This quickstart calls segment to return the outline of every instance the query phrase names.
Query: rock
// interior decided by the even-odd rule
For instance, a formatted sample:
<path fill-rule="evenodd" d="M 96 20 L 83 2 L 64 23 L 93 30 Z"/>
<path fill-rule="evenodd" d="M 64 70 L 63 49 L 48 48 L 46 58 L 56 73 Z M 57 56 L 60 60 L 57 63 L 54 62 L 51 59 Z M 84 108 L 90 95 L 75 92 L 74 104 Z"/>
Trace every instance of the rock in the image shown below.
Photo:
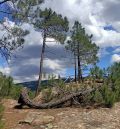
<path fill-rule="evenodd" d="M 57 114 L 59 116 L 61 116 L 65 114 L 62 112 Z"/>
<path fill-rule="evenodd" d="M 48 129 L 52 129 L 53 127 L 54 126 L 50 123 L 46 125 Z"/>
<path fill-rule="evenodd" d="M 37 113 L 39 112 L 29 112 L 26 117 L 24 121 L 20 121 L 19 123 L 24 124 L 34 125 L 37 126 L 41 125 L 48 124 L 54 121 L 55 118 L 54 117 L 49 115 L 45 115 L 45 113 L 43 112 Z M 50 126 L 49 124 L 48 126 Z"/>
<path fill-rule="evenodd" d="M 75 114 L 71 114 L 72 117 L 73 115 L 73 117 L 77 115 Z"/>
<path fill-rule="evenodd" d="M 46 126 L 42 125 L 41 124 L 40 128 L 45 129 Z"/>
<path fill-rule="evenodd" d="M 24 123 L 31 124 L 34 120 L 36 117 L 37 116 L 40 114 L 37 112 L 29 112 L 26 117 L 24 121 L 20 121 L 19 123 Z"/>
<path fill-rule="evenodd" d="M 78 129 L 86 129 L 86 128 L 83 124 L 79 124 L 77 125 Z"/>
<path fill-rule="evenodd" d="M 43 115 L 45 116 L 41 115 L 37 115 L 33 122 L 32 121 L 32 125 L 41 125 L 48 124 L 54 121 L 55 118 L 53 116 L 45 115 L 47 116 Z"/>
<path fill-rule="evenodd" d="M 54 125 L 54 128 L 58 128 L 58 126 Z"/>

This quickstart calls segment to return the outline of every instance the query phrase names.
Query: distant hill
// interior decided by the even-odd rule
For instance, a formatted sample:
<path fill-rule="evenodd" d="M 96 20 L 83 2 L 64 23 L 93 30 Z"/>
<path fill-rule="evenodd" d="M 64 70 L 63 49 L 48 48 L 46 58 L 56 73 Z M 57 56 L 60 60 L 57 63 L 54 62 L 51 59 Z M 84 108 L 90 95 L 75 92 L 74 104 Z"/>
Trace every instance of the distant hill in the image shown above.
<path fill-rule="evenodd" d="M 32 90 L 36 90 L 37 84 L 38 86 L 38 81 L 28 81 L 30 82 L 17 83 L 17 85 L 23 85 L 23 86 L 31 89 Z M 47 80 L 43 80 L 45 81 L 42 81 L 42 85 L 46 85 L 45 84 L 47 85 Z"/>
<path fill-rule="evenodd" d="M 31 89 L 32 90 L 36 90 L 37 84 L 38 86 L 38 81 L 28 81 L 30 82 L 17 83 L 17 85 L 23 85 L 23 86 Z M 73 82 L 73 78 L 69 79 L 70 78 L 62 78 L 62 79 L 65 83 L 69 83 L 71 79 Z M 41 82 L 42 87 L 43 86 L 46 86 L 48 82 L 48 80 L 45 80 Z"/>

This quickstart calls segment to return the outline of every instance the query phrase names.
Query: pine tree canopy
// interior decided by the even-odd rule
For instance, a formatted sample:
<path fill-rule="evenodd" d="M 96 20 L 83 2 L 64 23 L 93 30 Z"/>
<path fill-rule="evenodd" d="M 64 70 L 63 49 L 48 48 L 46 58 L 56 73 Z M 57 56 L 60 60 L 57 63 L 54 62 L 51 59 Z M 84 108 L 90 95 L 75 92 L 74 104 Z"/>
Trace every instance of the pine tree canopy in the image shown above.
<path fill-rule="evenodd" d="M 46 32 L 47 37 L 53 38 L 62 43 L 64 43 L 65 37 L 66 37 L 66 33 L 68 30 L 69 29 L 68 26 L 69 23 L 66 17 L 63 18 L 63 17 L 50 9 L 46 9 L 43 11 L 39 9 L 37 9 L 35 14 L 36 14 L 35 18 L 33 22 L 35 23 L 33 23 L 35 27 L 35 28 L 40 29 L 42 32 L 42 30 Z"/>
<path fill-rule="evenodd" d="M 75 53 L 76 56 L 80 56 L 80 59 L 83 64 L 93 64 L 97 62 L 98 60 L 97 54 L 99 49 L 98 45 L 97 47 L 96 44 L 92 42 L 92 37 L 94 36 L 90 35 L 90 36 L 86 33 L 85 28 L 83 28 L 81 24 L 77 21 L 75 21 L 74 25 L 71 31 L 71 41 L 68 41 L 67 49 L 68 49 Z"/>

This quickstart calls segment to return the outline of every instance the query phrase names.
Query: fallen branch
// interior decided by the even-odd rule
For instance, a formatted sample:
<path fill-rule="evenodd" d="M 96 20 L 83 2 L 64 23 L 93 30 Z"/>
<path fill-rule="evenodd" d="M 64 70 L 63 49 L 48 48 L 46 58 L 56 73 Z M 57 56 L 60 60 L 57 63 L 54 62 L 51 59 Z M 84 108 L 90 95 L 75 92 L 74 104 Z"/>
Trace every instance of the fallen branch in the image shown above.
<path fill-rule="evenodd" d="M 31 108 L 42 109 L 56 108 L 62 106 L 67 102 L 73 99 L 73 98 L 82 96 L 89 93 L 93 92 L 95 89 L 84 90 L 83 92 L 83 90 L 76 93 L 73 93 L 63 97 L 64 98 L 58 99 L 58 100 L 54 102 L 50 102 L 41 104 L 42 103 L 37 103 L 29 99 L 28 92 L 27 88 L 23 88 L 22 92 L 20 96 L 21 103 L 20 101 L 18 102 L 24 105 L 26 105 Z"/>

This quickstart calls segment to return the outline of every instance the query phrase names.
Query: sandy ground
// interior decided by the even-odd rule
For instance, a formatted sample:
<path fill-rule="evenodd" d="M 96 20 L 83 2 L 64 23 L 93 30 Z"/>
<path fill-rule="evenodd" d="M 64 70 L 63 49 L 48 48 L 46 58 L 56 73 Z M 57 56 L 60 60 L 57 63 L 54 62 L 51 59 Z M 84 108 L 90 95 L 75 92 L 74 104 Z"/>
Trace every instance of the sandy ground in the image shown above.
<path fill-rule="evenodd" d="M 73 108 L 69 108 L 51 109 L 46 110 L 30 109 L 15 109 L 14 106 L 18 103 L 14 100 L 9 99 L 5 99 L 3 100 L 3 104 L 5 107 L 5 112 L 4 110 L 3 120 L 5 123 L 5 129 L 120 129 L 120 103 L 115 104 L 115 106 L 111 109 L 104 108 L 92 109 Z M 51 119 L 52 117 L 52 121 Z"/>

